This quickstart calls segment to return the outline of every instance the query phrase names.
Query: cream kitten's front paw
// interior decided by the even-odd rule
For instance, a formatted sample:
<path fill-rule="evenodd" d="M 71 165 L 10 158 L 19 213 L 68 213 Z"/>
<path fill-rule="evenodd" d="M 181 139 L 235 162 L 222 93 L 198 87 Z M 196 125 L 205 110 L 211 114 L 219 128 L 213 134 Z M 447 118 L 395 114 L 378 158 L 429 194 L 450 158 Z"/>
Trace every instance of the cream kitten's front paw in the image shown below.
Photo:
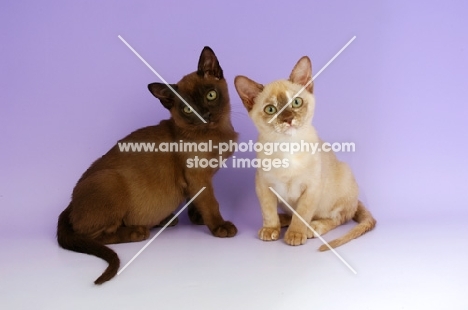
<path fill-rule="evenodd" d="M 279 239 L 280 234 L 280 230 L 279 228 L 269 227 L 263 227 L 259 230 L 258 234 L 259 238 L 264 241 L 274 241 Z"/>
<path fill-rule="evenodd" d="M 304 244 L 306 242 L 308 235 L 305 233 L 294 231 L 292 231 L 288 230 L 285 235 L 284 239 L 287 244 L 290 245 L 295 246 Z"/>

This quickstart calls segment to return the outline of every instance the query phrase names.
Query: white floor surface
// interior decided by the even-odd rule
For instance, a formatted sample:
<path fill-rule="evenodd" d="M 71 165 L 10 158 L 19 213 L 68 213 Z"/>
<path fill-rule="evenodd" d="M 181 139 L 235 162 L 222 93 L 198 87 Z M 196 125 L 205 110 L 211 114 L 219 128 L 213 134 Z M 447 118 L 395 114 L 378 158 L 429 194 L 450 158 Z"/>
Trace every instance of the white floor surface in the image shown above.
<path fill-rule="evenodd" d="M 0 309 L 273 309 L 468 309 L 468 225 L 461 220 L 439 219 L 420 223 L 391 221 L 380 221 L 375 230 L 337 249 L 338 253 L 358 272 L 356 276 L 331 252 L 318 252 L 319 240 L 309 240 L 304 246 L 290 247 L 282 241 L 264 242 L 259 240 L 253 227 L 240 227 L 239 235 L 230 239 L 212 238 L 205 226 L 193 226 L 183 221 L 177 226 L 166 230 L 126 269 L 118 276 L 99 287 L 92 283 L 106 267 L 106 263 L 97 257 L 71 252 L 59 248 L 53 235 L 22 238 L 1 239 Z M 146 242 L 112 245 L 124 266 Z M 328 240 L 345 233 L 353 224 L 347 224 L 324 236 Z"/>

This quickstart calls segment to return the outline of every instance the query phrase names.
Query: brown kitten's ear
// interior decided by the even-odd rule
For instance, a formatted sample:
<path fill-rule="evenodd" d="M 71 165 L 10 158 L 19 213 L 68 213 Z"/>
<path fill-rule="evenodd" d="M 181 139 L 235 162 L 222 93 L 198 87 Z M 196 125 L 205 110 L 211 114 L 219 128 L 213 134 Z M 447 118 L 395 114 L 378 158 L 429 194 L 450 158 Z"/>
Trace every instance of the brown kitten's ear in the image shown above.
<path fill-rule="evenodd" d="M 197 74 L 201 76 L 205 77 L 209 75 L 218 79 L 223 79 L 223 71 L 219 64 L 218 60 L 215 54 L 211 48 L 207 46 L 205 46 L 201 53 L 199 60 Z"/>
<path fill-rule="evenodd" d="M 148 85 L 149 90 L 155 97 L 159 99 L 163 106 L 168 109 L 171 109 L 174 103 L 175 94 L 173 92 L 166 84 L 162 83 L 153 83 Z M 175 84 L 170 84 L 171 87 L 176 91 L 177 91 L 177 85 Z"/>
<path fill-rule="evenodd" d="M 289 80 L 294 83 L 299 84 L 303 86 L 308 85 L 305 89 L 312 93 L 313 93 L 313 82 L 311 82 L 312 78 L 312 65 L 310 60 L 308 56 L 303 56 L 297 63 L 293 69 L 290 75 Z"/>
<path fill-rule="evenodd" d="M 251 110 L 254 104 L 254 100 L 263 89 L 263 85 L 259 84 L 252 80 L 244 76 L 237 76 L 234 81 L 235 87 L 242 101 L 248 112 Z"/>

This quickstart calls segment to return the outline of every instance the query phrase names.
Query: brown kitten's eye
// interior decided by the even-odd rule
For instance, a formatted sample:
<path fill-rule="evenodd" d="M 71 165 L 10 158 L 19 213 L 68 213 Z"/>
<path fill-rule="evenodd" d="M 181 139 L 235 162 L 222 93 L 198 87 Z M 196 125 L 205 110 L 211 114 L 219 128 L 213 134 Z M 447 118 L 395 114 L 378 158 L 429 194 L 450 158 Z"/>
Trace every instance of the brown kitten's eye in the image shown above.
<path fill-rule="evenodd" d="M 188 106 L 184 106 L 183 111 L 187 114 L 189 114 L 193 112 L 193 110 Z"/>
<path fill-rule="evenodd" d="M 277 112 L 277 111 L 276 107 L 272 105 L 269 105 L 265 107 L 264 110 L 267 114 L 271 115 Z"/>
<path fill-rule="evenodd" d="M 206 96 L 206 98 L 210 101 L 212 101 L 216 99 L 217 97 L 217 92 L 214 90 L 212 90 L 208 92 Z"/>
<path fill-rule="evenodd" d="M 297 97 L 293 100 L 292 105 L 293 108 L 298 108 L 302 106 L 303 102 L 302 98 L 298 97 Z"/>

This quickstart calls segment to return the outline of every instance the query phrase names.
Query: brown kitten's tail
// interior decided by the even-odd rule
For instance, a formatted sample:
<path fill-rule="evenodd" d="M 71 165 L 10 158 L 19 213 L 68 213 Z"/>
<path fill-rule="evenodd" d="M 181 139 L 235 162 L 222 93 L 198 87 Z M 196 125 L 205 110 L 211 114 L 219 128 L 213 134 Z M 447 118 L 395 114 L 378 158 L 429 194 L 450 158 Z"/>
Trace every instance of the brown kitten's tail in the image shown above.
<path fill-rule="evenodd" d="M 344 236 L 329 242 L 329 245 L 333 248 L 340 246 L 356 238 L 373 229 L 376 225 L 376 221 L 373 217 L 371 213 L 366 209 L 361 201 L 358 201 L 358 207 L 356 212 L 353 218 L 358 224 L 354 227 Z M 319 246 L 319 251 L 325 251 L 330 249 L 325 245 Z"/>
<path fill-rule="evenodd" d="M 57 239 L 59 244 L 62 248 L 82 253 L 94 255 L 103 259 L 109 263 L 109 265 L 99 278 L 95 280 L 94 284 L 101 284 L 111 279 L 116 275 L 120 265 L 120 261 L 117 255 L 113 250 L 94 240 L 77 235 L 73 230 L 72 226 L 69 219 L 71 204 L 59 215 L 57 230 Z"/>

